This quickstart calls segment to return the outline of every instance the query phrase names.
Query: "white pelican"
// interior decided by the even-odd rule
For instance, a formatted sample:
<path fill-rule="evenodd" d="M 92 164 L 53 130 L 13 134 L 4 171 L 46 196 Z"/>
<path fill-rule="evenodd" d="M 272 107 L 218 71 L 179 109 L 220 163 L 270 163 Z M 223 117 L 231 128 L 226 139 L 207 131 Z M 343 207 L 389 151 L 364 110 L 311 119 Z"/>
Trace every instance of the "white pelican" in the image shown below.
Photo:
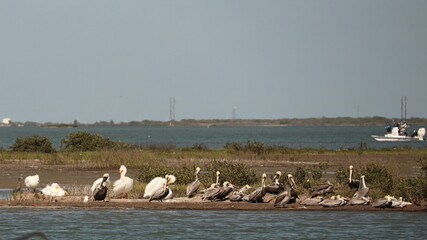
<path fill-rule="evenodd" d="M 172 175 L 166 175 L 165 178 L 160 177 L 156 177 L 149 182 L 146 187 L 144 193 L 143 197 L 146 198 L 150 198 L 154 193 L 160 189 L 162 189 L 166 183 L 168 184 L 172 184 L 176 181 L 176 177 Z"/>
<path fill-rule="evenodd" d="M 110 183 L 110 177 L 108 173 L 105 173 L 102 178 L 99 178 L 93 182 L 93 184 L 91 188 L 91 192 L 93 195 L 97 187 L 101 186 L 101 183 L 104 181 L 108 186 Z"/>
<path fill-rule="evenodd" d="M 36 189 L 39 184 L 39 175 L 34 175 L 32 176 L 27 176 L 25 179 L 25 184 L 28 190 L 33 190 L 34 193 Z"/>
<path fill-rule="evenodd" d="M 162 200 L 166 198 L 169 194 L 170 188 L 169 190 L 168 183 L 167 181 L 162 184 L 161 188 L 157 189 L 152 195 L 151 197 L 150 195 L 149 202 L 151 202 L 153 200 L 157 200 L 162 202 Z"/>
<path fill-rule="evenodd" d="M 113 184 L 113 188 L 112 190 L 115 196 L 120 194 L 122 199 L 124 198 L 128 198 L 128 192 L 130 192 L 133 187 L 133 179 L 129 178 L 130 177 L 125 176 L 127 172 L 127 168 L 123 165 L 121 165 L 120 170 L 120 179 L 116 180 Z"/>
<path fill-rule="evenodd" d="M 45 195 L 55 197 L 61 197 L 69 194 L 56 183 L 52 183 L 51 185 L 48 185 L 40 191 Z"/>

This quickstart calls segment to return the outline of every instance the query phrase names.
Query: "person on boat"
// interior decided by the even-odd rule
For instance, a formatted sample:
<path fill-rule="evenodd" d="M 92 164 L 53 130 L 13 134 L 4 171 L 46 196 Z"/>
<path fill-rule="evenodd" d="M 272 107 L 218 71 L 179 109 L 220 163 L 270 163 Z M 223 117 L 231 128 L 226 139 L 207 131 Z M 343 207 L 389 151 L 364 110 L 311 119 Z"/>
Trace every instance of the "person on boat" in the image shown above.
<path fill-rule="evenodd" d="M 416 130 L 413 130 L 413 134 L 412 132 L 411 137 L 413 137 L 413 138 L 418 136 L 418 134 Z"/>

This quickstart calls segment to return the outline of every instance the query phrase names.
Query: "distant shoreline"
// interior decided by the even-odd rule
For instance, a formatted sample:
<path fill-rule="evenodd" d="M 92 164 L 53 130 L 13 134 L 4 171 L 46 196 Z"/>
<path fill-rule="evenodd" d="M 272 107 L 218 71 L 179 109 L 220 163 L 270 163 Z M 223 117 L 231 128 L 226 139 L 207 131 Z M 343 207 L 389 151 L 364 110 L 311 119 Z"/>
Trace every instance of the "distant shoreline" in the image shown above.
<path fill-rule="evenodd" d="M 365 117 L 361 118 L 343 117 L 330 118 L 326 117 L 314 118 L 293 118 L 271 119 L 204 119 L 200 120 L 192 119 L 184 119 L 177 121 L 160 121 L 148 120 L 124 122 L 104 121 L 100 121 L 93 123 L 81 123 L 75 120 L 70 123 L 52 123 L 54 122 L 41 123 L 28 121 L 24 122 L 11 122 L 10 126 L 20 126 L 18 127 L 33 126 L 51 128 L 59 128 L 63 127 L 70 128 L 81 126 L 192 126 L 205 127 L 228 126 L 384 126 L 392 123 L 394 121 L 401 121 L 397 118 L 389 118 L 376 116 L 374 117 Z M 410 125 L 427 125 L 427 118 L 410 118 L 406 120 Z"/>

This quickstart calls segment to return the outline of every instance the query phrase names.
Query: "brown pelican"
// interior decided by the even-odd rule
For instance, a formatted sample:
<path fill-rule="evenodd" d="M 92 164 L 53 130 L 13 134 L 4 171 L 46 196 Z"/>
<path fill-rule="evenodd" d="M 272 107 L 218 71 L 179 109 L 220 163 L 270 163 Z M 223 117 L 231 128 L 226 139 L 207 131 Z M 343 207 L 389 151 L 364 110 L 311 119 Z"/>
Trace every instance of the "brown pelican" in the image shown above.
<path fill-rule="evenodd" d="M 36 189 L 39 184 L 39 175 L 35 175 L 31 176 L 27 176 L 24 181 L 26 186 L 29 191 L 31 191 L 31 189 L 34 193 Z"/>
<path fill-rule="evenodd" d="M 346 199 L 342 197 L 339 195 L 335 196 L 333 196 L 329 199 L 327 199 L 319 203 L 319 205 L 322 205 L 324 207 L 336 207 L 345 205 L 347 203 Z"/>
<path fill-rule="evenodd" d="M 349 167 L 349 179 L 348 184 L 350 188 L 354 188 L 358 189 L 360 185 L 360 180 L 354 179 L 352 179 L 353 166 L 351 164 Z"/>
<path fill-rule="evenodd" d="M 249 202 L 253 202 L 257 203 L 259 202 L 263 202 L 263 197 L 264 197 L 266 193 L 265 184 L 265 180 L 267 176 L 264 172 L 262 175 L 262 182 L 261 187 L 258 188 L 248 195 L 247 201 Z"/>
<path fill-rule="evenodd" d="M 209 188 L 201 190 L 200 193 L 206 193 L 206 191 L 211 191 L 212 189 L 220 187 L 219 182 L 219 177 L 220 173 L 218 170 L 216 173 L 216 183 L 211 184 L 211 186 Z"/>
<path fill-rule="evenodd" d="M 311 190 L 310 193 L 312 193 L 312 196 L 310 197 L 320 196 L 318 195 L 323 196 L 324 194 L 333 192 L 333 190 L 334 186 L 328 181 L 325 183 L 314 186 Z"/>
<path fill-rule="evenodd" d="M 226 180 L 223 184 L 223 187 L 217 187 L 213 188 L 210 190 L 205 192 L 202 197 L 202 200 L 211 200 L 211 201 L 215 200 L 217 201 L 224 200 L 225 196 L 226 198 L 228 194 L 230 194 L 233 189 L 234 186 L 230 183 L 227 181 Z"/>
<path fill-rule="evenodd" d="M 104 177 L 99 178 L 94 181 L 92 186 L 91 188 L 91 192 L 93 195 L 95 191 L 100 185 L 101 187 L 101 183 L 104 182 L 106 183 L 106 185 L 110 184 L 110 177 L 108 173 L 106 173 L 102 176 Z"/>
<path fill-rule="evenodd" d="M 163 199 L 167 196 L 168 196 L 169 192 L 168 181 L 166 181 L 161 188 L 157 189 L 151 196 L 149 199 L 149 203 L 150 202 L 153 200 L 157 200 L 162 202 Z"/>
<path fill-rule="evenodd" d="M 18 181 L 17 185 L 13 191 L 13 193 L 16 193 L 21 192 L 23 182 L 24 178 L 23 179 L 22 174 L 18 179 Z"/>
<path fill-rule="evenodd" d="M 372 207 L 377 208 L 386 208 L 391 207 L 392 203 L 392 199 L 391 199 L 390 195 L 388 195 L 383 198 L 376 199 L 372 204 Z"/>
<path fill-rule="evenodd" d="M 370 189 L 366 186 L 364 178 L 366 177 L 362 175 L 361 178 L 361 183 L 360 183 L 358 191 L 353 195 L 352 200 L 361 199 L 366 196 L 369 190 Z"/>
<path fill-rule="evenodd" d="M 249 185 L 246 185 L 240 189 L 236 191 L 234 191 L 230 194 L 229 199 L 229 200 L 234 202 L 238 201 L 242 201 L 246 191 L 251 188 Z"/>
<path fill-rule="evenodd" d="M 395 208 L 401 208 L 405 207 L 409 205 L 412 205 L 412 203 L 404 201 L 402 197 L 399 197 L 399 199 L 397 199 L 393 197 L 392 198 L 392 203 L 390 207 Z"/>
<path fill-rule="evenodd" d="M 359 199 L 352 199 L 349 201 L 349 205 L 368 205 L 370 203 L 371 199 L 372 198 L 366 197 L 362 197 Z"/>
<path fill-rule="evenodd" d="M 103 177 L 99 186 L 96 187 L 93 193 L 93 194 L 95 201 L 102 201 L 106 199 L 108 189 L 106 185 L 107 182 L 109 178 L 109 176 L 107 172 Z"/>
<path fill-rule="evenodd" d="M 283 192 L 278 195 L 275 201 L 274 206 L 277 207 L 283 207 L 287 204 L 295 203 L 296 202 L 296 198 L 298 198 L 296 191 L 294 190 L 296 187 L 296 185 L 291 174 L 288 174 L 288 180 L 287 189 Z"/>
<path fill-rule="evenodd" d="M 112 190 L 116 196 L 117 195 L 120 194 L 121 198 L 128 198 L 128 192 L 130 192 L 133 187 L 133 179 L 129 178 L 130 177 L 125 176 L 127 172 L 127 168 L 123 165 L 122 164 L 119 170 L 120 172 L 120 179 L 116 180 L 113 184 L 113 188 Z"/>
<path fill-rule="evenodd" d="M 318 206 L 320 202 L 324 201 L 323 200 L 323 197 L 319 196 L 317 196 L 313 198 L 307 198 L 300 202 L 301 205 L 308 206 Z"/>
<path fill-rule="evenodd" d="M 268 193 L 277 194 L 284 190 L 283 184 L 279 182 L 279 180 L 282 174 L 281 171 L 277 171 L 274 176 L 272 183 L 268 184 L 265 188 Z"/>
<path fill-rule="evenodd" d="M 167 175 L 163 178 L 164 177 L 156 177 L 153 179 L 146 185 L 143 197 L 146 198 L 150 198 L 154 193 L 160 189 L 162 189 L 165 183 L 172 184 L 176 181 L 176 177 L 173 175 Z"/>
<path fill-rule="evenodd" d="M 201 183 L 198 178 L 198 175 L 200 171 L 200 169 L 198 166 L 196 169 L 195 176 L 195 180 L 189 184 L 188 183 L 186 194 L 187 197 L 190 198 L 196 193 Z"/>

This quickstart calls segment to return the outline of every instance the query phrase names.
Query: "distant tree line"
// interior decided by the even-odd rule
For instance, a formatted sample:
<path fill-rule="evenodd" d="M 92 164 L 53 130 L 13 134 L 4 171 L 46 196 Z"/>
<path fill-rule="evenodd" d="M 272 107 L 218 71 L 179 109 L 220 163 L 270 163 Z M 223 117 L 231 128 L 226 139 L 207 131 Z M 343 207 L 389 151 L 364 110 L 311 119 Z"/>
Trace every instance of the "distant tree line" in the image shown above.
<path fill-rule="evenodd" d="M 313 118 L 293 118 L 271 119 L 200 119 L 184 119 L 172 122 L 172 126 L 381 126 L 391 124 L 393 120 L 397 121 L 401 120 L 397 118 L 393 119 L 378 116 L 374 116 L 372 117 L 355 118 L 351 117 L 339 117 L 331 118 L 327 117 Z M 80 123 L 75 120 L 71 123 L 54 123 L 50 122 L 46 123 L 40 123 L 28 121 L 23 123 L 19 122 L 13 122 L 11 126 L 27 126 L 50 127 L 66 127 L 89 126 L 171 126 L 171 121 L 158 121 L 148 120 L 124 122 L 117 123 L 112 120 L 108 121 L 100 121 L 93 123 Z M 410 118 L 406 121 L 411 125 L 427 125 L 427 118 Z"/>

